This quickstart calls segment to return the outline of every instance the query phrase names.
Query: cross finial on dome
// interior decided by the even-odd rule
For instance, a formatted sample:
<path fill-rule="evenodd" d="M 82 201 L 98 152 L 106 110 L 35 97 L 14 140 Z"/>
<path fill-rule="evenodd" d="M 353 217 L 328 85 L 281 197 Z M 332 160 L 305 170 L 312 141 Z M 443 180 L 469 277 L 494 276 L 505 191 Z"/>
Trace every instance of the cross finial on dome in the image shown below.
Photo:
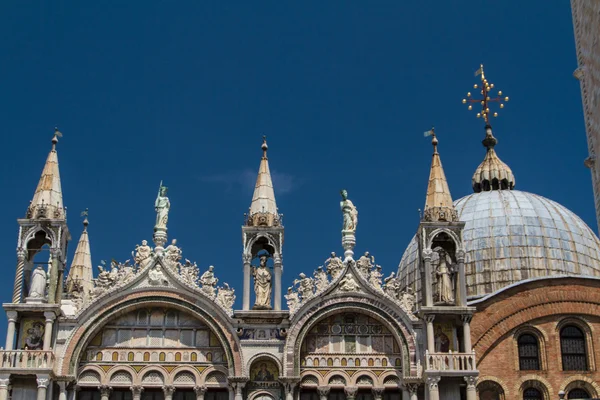
<path fill-rule="evenodd" d="M 480 89 L 481 98 L 477 99 L 473 98 L 471 92 L 467 92 L 467 98 L 462 98 L 462 103 L 465 104 L 469 103 L 468 110 L 472 110 L 473 108 L 472 103 L 479 103 L 481 106 L 481 111 L 476 114 L 477 118 L 483 117 L 486 125 L 489 125 L 489 116 L 492 115 L 495 117 L 499 116 L 497 112 L 490 113 L 490 103 L 496 102 L 500 104 L 500 108 L 504 108 L 504 102 L 509 102 L 509 96 L 502 97 L 503 95 L 502 91 L 498 91 L 496 96 L 492 97 L 492 91 L 494 88 L 494 83 L 489 83 L 484 74 L 483 64 L 481 64 L 479 69 L 475 72 L 475 76 L 481 76 L 481 85 L 475 84 L 473 89 Z"/>

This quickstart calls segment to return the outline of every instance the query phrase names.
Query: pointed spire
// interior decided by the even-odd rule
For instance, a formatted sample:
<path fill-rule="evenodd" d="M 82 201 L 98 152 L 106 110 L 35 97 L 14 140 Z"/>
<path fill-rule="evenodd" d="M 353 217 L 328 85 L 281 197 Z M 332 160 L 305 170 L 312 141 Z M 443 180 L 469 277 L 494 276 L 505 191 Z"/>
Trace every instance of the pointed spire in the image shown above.
<path fill-rule="evenodd" d="M 432 136 L 433 154 L 425 206 L 424 211 L 423 220 L 427 222 L 437 222 L 439 221 L 450 222 L 458 220 L 456 211 L 454 207 L 449 188 L 445 175 L 437 148 L 438 142 L 434 129 L 428 132 Z"/>
<path fill-rule="evenodd" d="M 483 161 L 476 170 L 472 178 L 472 186 L 475 194 L 483 191 L 502 190 L 512 190 L 515 185 L 515 178 L 513 173 L 509 166 L 500 160 L 496 153 L 494 148 L 497 143 L 497 139 L 493 135 L 492 128 L 489 124 L 485 126 L 486 136 L 482 142 L 487 151 Z"/>
<path fill-rule="evenodd" d="M 56 147 L 59 137 L 63 137 L 56 127 L 52 141 L 52 147 L 43 169 L 42 174 L 32 200 L 27 211 L 27 218 L 34 219 L 42 218 L 53 219 L 65 219 L 65 212 L 63 204 L 61 184 Z"/>
<path fill-rule="evenodd" d="M 80 292 L 80 294 L 86 297 L 88 296 L 93 287 L 92 279 L 93 277 L 93 271 L 88 233 L 87 228 L 89 224 L 88 217 L 88 210 L 86 209 L 82 214 L 84 218 L 83 224 L 84 228 L 78 243 L 72 263 L 69 272 L 67 279 L 67 292 L 72 292 L 75 287 L 75 285 Z"/>
<path fill-rule="evenodd" d="M 267 155 L 268 146 L 266 140 L 266 136 L 263 136 L 263 143 L 261 147 L 263 151 L 263 155 L 260 164 L 252 201 L 247 219 L 246 224 L 250 226 L 280 226 L 280 216 L 276 204 L 273 186 Z"/>

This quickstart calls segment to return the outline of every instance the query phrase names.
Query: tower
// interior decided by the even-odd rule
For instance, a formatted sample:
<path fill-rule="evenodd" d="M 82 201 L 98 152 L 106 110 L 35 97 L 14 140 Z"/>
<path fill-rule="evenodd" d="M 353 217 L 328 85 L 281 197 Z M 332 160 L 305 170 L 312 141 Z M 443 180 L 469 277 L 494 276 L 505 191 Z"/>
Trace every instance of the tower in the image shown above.
<path fill-rule="evenodd" d="M 273 302 L 271 307 L 270 292 L 268 302 L 262 301 L 254 305 L 253 309 L 272 310 L 281 311 L 281 305 L 282 248 L 284 239 L 284 228 L 282 224 L 282 216 L 278 211 L 276 204 L 272 180 L 270 172 L 267 154 L 268 146 L 264 136 L 262 147 L 263 154 L 260 162 L 258 174 L 249 213 L 245 215 L 245 223 L 242 228 L 244 284 L 243 289 L 243 311 L 250 310 L 251 278 L 260 279 L 257 275 L 261 267 L 269 268 L 265 265 L 268 258 L 272 258 L 273 262 L 272 292 Z M 258 269 L 250 264 L 256 259 L 261 259 Z"/>

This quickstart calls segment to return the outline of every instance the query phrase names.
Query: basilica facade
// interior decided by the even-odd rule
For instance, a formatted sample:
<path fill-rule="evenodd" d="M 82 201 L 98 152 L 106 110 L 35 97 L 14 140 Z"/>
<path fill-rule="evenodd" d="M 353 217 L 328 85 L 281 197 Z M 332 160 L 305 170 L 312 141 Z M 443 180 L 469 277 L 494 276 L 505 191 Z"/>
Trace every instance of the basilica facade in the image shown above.
<path fill-rule="evenodd" d="M 354 254 L 359 214 L 347 191 L 340 192 L 342 254 L 332 253 L 323 266 L 300 276 L 285 291 L 282 286 L 284 227 L 275 199 L 265 141 L 250 209 L 241 228 L 243 240 L 241 310 L 233 310 L 238 291 L 224 283 L 215 267 L 200 270 L 168 236 L 170 203 L 167 188 L 161 184 L 154 205 L 157 214 L 151 242 L 141 240 L 128 259 L 101 265 L 94 278 L 86 217 L 71 265 L 66 265 L 66 249 L 71 239 L 62 193 L 57 151 L 60 133 L 56 130 L 40 181 L 24 217 L 18 220 L 16 269 L 12 302 L 3 304 L 8 318 L 6 345 L 0 352 L 0 400 L 164 400 L 500 400 L 515 399 L 536 400 L 593 398 L 600 396 L 599 378 L 600 347 L 593 333 L 600 329 L 600 240 L 584 222 L 564 207 L 541 196 L 515 190 L 515 174 L 496 154 L 496 141 L 485 109 L 484 160 L 472 176 L 473 194 L 453 202 L 442 164 L 434 129 L 430 131 L 433 152 L 425 205 L 415 236 L 402 257 L 398 270 L 386 277 L 371 254 Z M 492 88 L 479 69 L 484 92 Z M 50 260 L 38 261 L 43 249 L 49 250 Z"/>

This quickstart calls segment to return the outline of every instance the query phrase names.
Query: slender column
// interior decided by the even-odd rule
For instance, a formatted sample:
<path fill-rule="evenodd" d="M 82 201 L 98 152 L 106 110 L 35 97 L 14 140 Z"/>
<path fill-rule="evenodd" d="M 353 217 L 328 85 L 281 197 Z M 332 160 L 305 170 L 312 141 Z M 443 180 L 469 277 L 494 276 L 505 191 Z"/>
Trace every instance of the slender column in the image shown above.
<path fill-rule="evenodd" d="M 100 392 L 101 396 L 101 400 L 109 400 L 110 394 L 112 390 L 112 388 L 108 386 L 104 385 L 99 387 Z"/>
<path fill-rule="evenodd" d="M 417 394 L 419 385 L 415 383 L 410 383 L 405 385 L 406 389 L 405 391 L 408 392 L 409 396 L 409 399 L 407 400 L 418 400 Z"/>
<path fill-rule="evenodd" d="M 8 323 L 6 341 L 5 346 L 5 350 L 9 351 L 14 349 L 15 327 L 18 315 L 17 311 L 7 311 L 7 315 Z"/>
<path fill-rule="evenodd" d="M 465 267 L 465 253 L 463 250 L 459 250 L 456 254 L 458 266 L 458 277 L 459 279 L 458 284 L 459 300 L 458 305 L 463 307 L 467 306 L 466 278 Z"/>
<path fill-rule="evenodd" d="M 294 390 L 296 386 L 299 381 L 299 378 L 291 377 L 283 377 L 279 379 L 281 384 L 282 384 L 285 392 L 285 400 L 293 400 L 294 398 Z"/>
<path fill-rule="evenodd" d="M 427 349 L 429 353 L 433 353 L 435 352 L 435 348 L 434 331 L 433 322 L 435 318 L 435 315 L 426 315 L 425 318 L 426 322 L 427 340 Z"/>
<path fill-rule="evenodd" d="M 244 268 L 243 271 L 243 310 L 250 310 L 250 286 L 251 264 L 250 266 L 251 260 L 251 254 L 244 254 L 243 257 Z"/>
<path fill-rule="evenodd" d="M 20 303 L 22 298 L 23 282 L 25 265 L 25 261 L 27 252 L 24 248 L 20 247 L 17 250 L 17 265 L 13 292 L 12 303 Z"/>
<path fill-rule="evenodd" d="M 207 390 L 207 387 L 205 386 L 197 386 L 193 388 L 196 394 L 196 400 L 204 400 L 204 396 Z"/>
<path fill-rule="evenodd" d="M 424 250 L 422 255 L 424 263 L 425 280 L 424 285 L 422 288 L 425 293 L 425 306 L 429 307 L 433 306 L 432 284 L 431 279 L 431 265 L 432 251 L 433 250 L 429 249 Z"/>
<path fill-rule="evenodd" d="M 59 395 L 58 400 L 67 400 L 67 389 L 66 391 L 67 382 L 63 381 L 57 381 L 57 383 L 59 387 Z"/>
<path fill-rule="evenodd" d="M 319 386 L 317 389 L 320 400 L 326 400 L 328 399 L 328 395 L 330 391 L 330 387 L 328 386 Z"/>
<path fill-rule="evenodd" d="M 464 351 L 469 354 L 472 350 L 471 338 L 470 323 L 472 316 L 470 315 L 461 315 L 461 317 L 463 325 L 463 343 Z"/>
<path fill-rule="evenodd" d="M 44 315 L 46 319 L 45 328 L 43 347 L 43 350 L 46 351 L 50 350 L 51 344 L 52 342 L 53 324 L 56 317 L 54 313 L 55 312 L 44 312 Z"/>
<path fill-rule="evenodd" d="M 49 251 L 51 251 L 52 260 L 49 280 L 48 301 L 49 304 L 57 304 L 57 295 L 58 285 L 62 285 L 62 282 L 58 282 L 59 276 L 59 265 L 60 249 L 54 248 Z"/>
<path fill-rule="evenodd" d="M 37 382 L 37 400 L 46 400 L 47 388 L 50 382 L 49 376 L 45 375 L 38 375 L 36 380 Z"/>
<path fill-rule="evenodd" d="M 468 376 L 463 378 L 465 380 L 467 384 L 466 391 L 466 400 L 477 400 L 476 384 L 478 378 L 475 376 Z"/>
<path fill-rule="evenodd" d="M 346 400 L 355 400 L 358 389 L 357 387 L 347 386 L 343 388 L 346 396 Z"/>
<path fill-rule="evenodd" d="M 172 400 L 173 395 L 175 391 L 175 387 L 170 385 L 166 386 L 163 386 L 164 400 Z"/>
<path fill-rule="evenodd" d="M 281 288 L 282 266 L 282 261 L 281 257 L 279 253 L 276 253 L 273 255 L 274 263 L 274 310 L 278 311 L 281 310 Z"/>
<path fill-rule="evenodd" d="M 382 400 L 385 388 L 381 387 L 374 387 L 371 389 L 374 399 L 375 400 Z"/>
<path fill-rule="evenodd" d="M 234 390 L 235 388 L 234 400 L 243 400 L 242 392 L 243 388 L 244 385 L 240 383 L 236 383 Z"/>
<path fill-rule="evenodd" d="M 428 377 L 426 383 L 427 381 L 427 385 L 429 393 L 429 400 L 440 400 L 438 384 L 441 378 L 438 376 L 434 376 L 436 377 Z"/>
<path fill-rule="evenodd" d="M 242 391 L 248 379 L 245 377 L 229 377 L 229 382 L 234 391 L 234 400 L 243 400 L 243 396 Z"/>
<path fill-rule="evenodd" d="M 235 392 L 233 388 L 234 387 L 229 386 L 228 389 L 229 396 L 229 400 L 234 400 L 235 396 Z"/>
<path fill-rule="evenodd" d="M 8 398 L 8 387 L 10 383 L 10 375 L 8 374 L 1 374 L 0 377 L 0 400 L 7 400 Z"/>
<path fill-rule="evenodd" d="M 403 386 L 402 389 L 402 400 L 410 400 L 410 394 L 409 392 L 405 386 Z"/>
<path fill-rule="evenodd" d="M 132 399 L 135 400 L 139 400 L 141 399 L 141 395 L 144 389 L 142 386 L 131 386 L 130 389 L 132 392 Z"/>

